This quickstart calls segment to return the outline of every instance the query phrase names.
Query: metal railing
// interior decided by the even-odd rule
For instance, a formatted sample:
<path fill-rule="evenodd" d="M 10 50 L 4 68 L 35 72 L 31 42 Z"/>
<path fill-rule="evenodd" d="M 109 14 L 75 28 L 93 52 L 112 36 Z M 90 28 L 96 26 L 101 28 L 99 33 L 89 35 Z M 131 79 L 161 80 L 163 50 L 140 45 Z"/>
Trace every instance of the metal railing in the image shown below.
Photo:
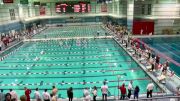
<path fill-rule="evenodd" d="M 180 101 L 180 96 L 162 96 L 160 97 L 145 98 L 141 98 L 137 100 L 141 101 Z M 130 99 L 130 101 L 135 101 L 135 99 Z"/>

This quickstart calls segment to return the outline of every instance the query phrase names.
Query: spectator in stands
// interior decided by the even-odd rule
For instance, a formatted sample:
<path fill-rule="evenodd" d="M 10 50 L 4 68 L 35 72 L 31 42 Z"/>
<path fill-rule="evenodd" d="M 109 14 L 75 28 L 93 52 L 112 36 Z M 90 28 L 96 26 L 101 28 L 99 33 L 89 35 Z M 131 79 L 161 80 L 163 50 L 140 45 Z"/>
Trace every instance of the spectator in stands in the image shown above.
<path fill-rule="evenodd" d="M 148 58 L 146 59 L 150 60 L 151 56 L 151 50 L 149 48 L 147 54 L 148 54 Z"/>
<path fill-rule="evenodd" d="M 175 72 L 173 71 L 172 70 L 168 76 L 171 78 L 175 75 Z"/>
<path fill-rule="evenodd" d="M 151 66 L 151 71 L 154 71 L 155 66 L 155 62 L 152 61 Z"/>
<path fill-rule="evenodd" d="M 166 75 L 168 70 L 169 70 L 169 63 L 167 62 L 163 64 L 162 73 L 162 74 Z"/>
<path fill-rule="evenodd" d="M 136 99 L 138 99 L 139 95 L 139 90 L 140 92 L 139 86 L 136 86 L 134 90 L 134 99 L 138 98 Z"/>
<path fill-rule="evenodd" d="M 3 101 L 12 101 L 11 98 L 11 94 L 10 93 L 6 93 L 5 98 L 5 100 Z"/>
<path fill-rule="evenodd" d="M 130 99 L 131 98 L 131 94 L 133 89 L 133 84 L 132 86 L 133 82 L 132 80 L 131 80 L 128 85 L 128 98 Z"/>
<path fill-rule="evenodd" d="M 152 97 L 152 94 L 154 86 L 153 82 L 151 81 L 147 86 L 147 98 L 149 98 L 149 96 Z"/>
<path fill-rule="evenodd" d="M 16 92 L 13 90 L 11 88 L 9 93 L 11 94 L 11 101 L 18 101 L 18 97 Z"/>
<path fill-rule="evenodd" d="M 158 66 L 160 62 L 160 57 L 157 55 L 155 58 L 155 69 L 158 70 Z"/>
<path fill-rule="evenodd" d="M 91 98 L 90 93 L 87 87 L 86 87 L 83 92 L 84 96 L 84 101 L 91 101 Z"/>
<path fill-rule="evenodd" d="M 27 101 L 27 99 L 25 95 L 21 95 L 23 96 L 20 96 L 20 101 Z"/>
<path fill-rule="evenodd" d="M 34 96 L 36 100 L 37 101 L 41 101 L 40 93 L 38 88 L 37 87 L 35 93 L 34 91 Z"/>
<path fill-rule="evenodd" d="M 27 100 L 28 101 L 30 101 L 30 97 L 31 91 L 30 89 L 27 89 L 27 87 L 24 87 L 25 93 Z"/>
<path fill-rule="evenodd" d="M 72 101 L 73 99 L 73 88 L 71 86 L 67 91 L 67 96 L 68 94 L 69 101 Z"/>
<path fill-rule="evenodd" d="M 47 90 L 46 88 L 42 94 L 43 98 L 44 101 L 50 101 L 51 97 L 49 93 L 48 94 Z M 53 93 L 52 95 L 54 96 Z"/>
<path fill-rule="evenodd" d="M 102 99 L 103 101 L 107 101 L 108 88 L 107 84 L 106 86 L 106 81 L 104 81 L 102 86 L 101 87 L 102 95 Z"/>
<path fill-rule="evenodd" d="M 0 101 L 5 101 L 5 94 L 3 93 L 3 89 L 1 89 L 0 96 Z"/>
<path fill-rule="evenodd" d="M 119 88 L 121 92 L 121 96 L 120 100 L 124 100 L 126 95 L 126 90 L 124 82 L 121 87 L 118 87 L 118 90 Z"/>
<path fill-rule="evenodd" d="M 0 38 L 0 50 L 1 52 L 3 45 L 3 43 Z"/>
<path fill-rule="evenodd" d="M 96 101 L 97 93 L 97 87 L 95 85 L 92 92 L 93 96 L 93 101 Z"/>
<path fill-rule="evenodd" d="M 5 47 L 7 47 L 7 44 L 6 37 L 2 37 L 2 40 Z"/>

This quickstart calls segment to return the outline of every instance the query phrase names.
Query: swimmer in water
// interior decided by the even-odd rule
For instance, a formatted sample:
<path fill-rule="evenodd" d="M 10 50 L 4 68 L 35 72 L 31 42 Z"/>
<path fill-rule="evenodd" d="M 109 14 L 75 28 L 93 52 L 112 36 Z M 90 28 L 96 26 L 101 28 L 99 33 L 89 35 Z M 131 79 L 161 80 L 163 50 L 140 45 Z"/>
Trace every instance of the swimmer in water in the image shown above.
<path fill-rule="evenodd" d="M 36 57 L 34 60 L 35 61 L 37 61 L 41 58 Z"/>
<path fill-rule="evenodd" d="M 40 53 L 41 55 L 46 53 L 42 50 Z"/>

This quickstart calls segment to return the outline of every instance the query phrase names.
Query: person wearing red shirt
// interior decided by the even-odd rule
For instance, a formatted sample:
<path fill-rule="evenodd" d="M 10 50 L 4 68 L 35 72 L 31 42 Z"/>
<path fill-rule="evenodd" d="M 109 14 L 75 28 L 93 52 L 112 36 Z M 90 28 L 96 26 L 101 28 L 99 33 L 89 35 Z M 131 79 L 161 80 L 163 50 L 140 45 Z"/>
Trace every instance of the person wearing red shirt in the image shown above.
<path fill-rule="evenodd" d="M 30 89 L 27 89 L 27 87 L 24 87 L 25 93 L 27 100 L 28 101 L 30 101 L 30 97 L 31 91 Z"/>
<path fill-rule="evenodd" d="M 121 92 L 121 96 L 120 100 L 124 100 L 125 99 L 126 91 L 125 84 L 123 83 L 121 87 L 118 87 L 118 90 L 119 88 Z"/>

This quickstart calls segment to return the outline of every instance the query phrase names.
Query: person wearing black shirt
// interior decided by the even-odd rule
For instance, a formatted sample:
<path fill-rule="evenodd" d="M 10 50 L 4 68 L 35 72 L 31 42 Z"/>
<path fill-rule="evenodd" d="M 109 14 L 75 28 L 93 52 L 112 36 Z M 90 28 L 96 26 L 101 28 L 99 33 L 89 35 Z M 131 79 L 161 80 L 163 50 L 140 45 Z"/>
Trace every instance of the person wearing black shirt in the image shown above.
<path fill-rule="evenodd" d="M 71 86 L 67 91 L 67 96 L 68 94 L 69 101 L 72 101 L 73 99 L 73 88 Z"/>

